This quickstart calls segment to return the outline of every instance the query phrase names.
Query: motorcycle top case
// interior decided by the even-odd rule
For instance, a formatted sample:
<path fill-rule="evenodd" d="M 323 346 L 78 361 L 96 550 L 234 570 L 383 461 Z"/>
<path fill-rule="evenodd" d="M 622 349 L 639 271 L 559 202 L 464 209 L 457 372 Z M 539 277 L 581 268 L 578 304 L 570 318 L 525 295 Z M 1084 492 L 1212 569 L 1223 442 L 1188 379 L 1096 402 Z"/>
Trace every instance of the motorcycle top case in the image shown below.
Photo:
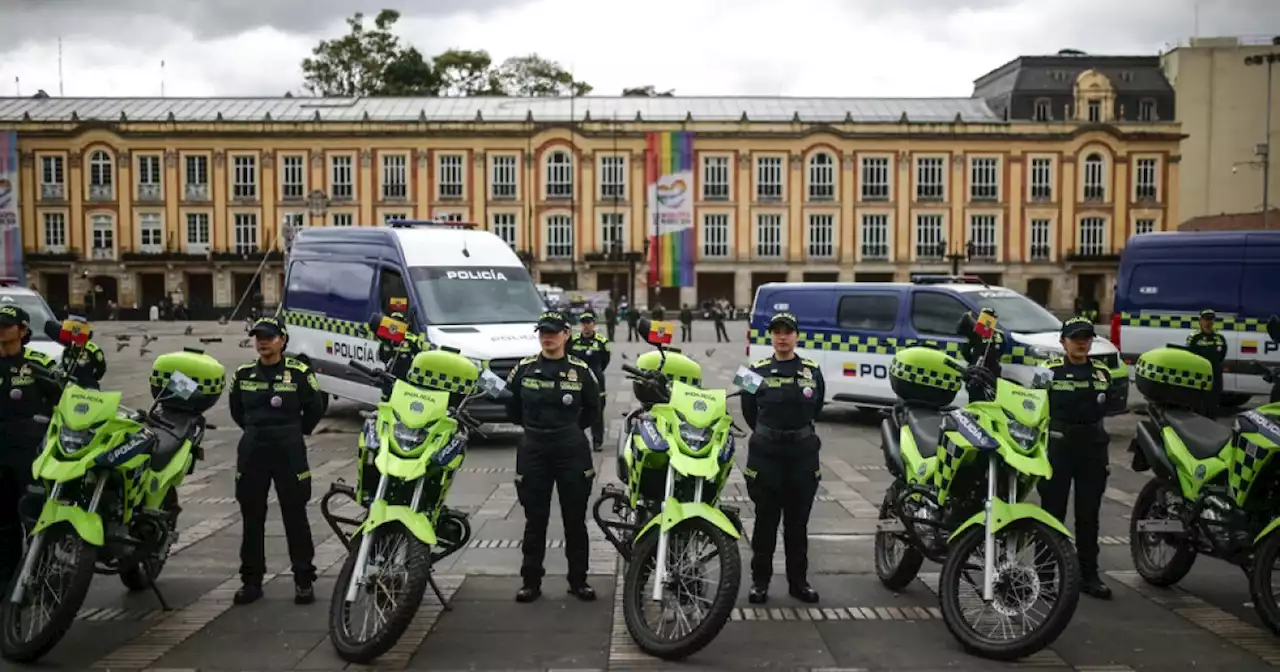
<path fill-rule="evenodd" d="M 440 348 L 418 353 L 414 358 L 405 376 L 407 382 L 418 387 L 460 395 L 468 395 L 473 392 L 480 375 L 480 369 L 473 361 L 452 350 Z"/>
<path fill-rule="evenodd" d="M 697 387 L 701 387 L 702 368 L 696 361 L 673 349 L 666 349 L 665 352 L 652 351 L 640 355 L 636 361 L 636 368 L 645 371 L 660 371 L 671 380 Z M 638 382 L 633 384 L 633 391 L 637 399 L 643 403 L 659 403 L 664 400 L 654 398 L 654 390 Z"/>
<path fill-rule="evenodd" d="M 1135 370 L 1136 385 L 1140 393 L 1151 402 L 1159 404 L 1186 407 L 1198 407 L 1212 389 L 1213 376 L 1211 363 L 1206 359 L 1184 349 L 1166 347 L 1150 350 L 1139 357 Z"/>
<path fill-rule="evenodd" d="M 898 397 L 909 403 L 940 407 L 950 405 L 962 387 L 961 363 L 941 351 L 926 347 L 911 347 L 897 351 L 891 364 L 889 373 L 891 388 Z"/>
<path fill-rule="evenodd" d="M 216 404 L 224 391 L 225 375 L 225 367 L 212 357 L 198 350 L 188 349 L 182 351 L 160 355 L 154 362 L 149 378 L 150 390 L 153 399 L 160 397 L 174 373 L 182 373 L 197 383 L 197 392 L 185 400 L 170 394 L 159 403 L 165 409 L 181 412 L 202 413 L 208 410 Z"/>

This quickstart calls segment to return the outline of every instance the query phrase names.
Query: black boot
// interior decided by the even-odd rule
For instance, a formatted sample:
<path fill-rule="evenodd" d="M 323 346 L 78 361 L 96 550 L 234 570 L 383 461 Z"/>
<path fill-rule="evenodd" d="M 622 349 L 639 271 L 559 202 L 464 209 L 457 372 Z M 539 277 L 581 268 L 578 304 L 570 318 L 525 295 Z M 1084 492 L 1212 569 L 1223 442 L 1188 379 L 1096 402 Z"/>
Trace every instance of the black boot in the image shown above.
<path fill-rule="evenodd" d="M 1082 573 L 1081 592 L 1097 599 L 1104 600 L 1110 600 L 1112 597 L 1112 591 L 1101 579 L 1096 570 L 1084 570 Z"/>
<path fill-rule="evenodd" d="M 234 605 L 246 605 L 257 601 L 263 597 L 263 590 L 260 584 L 252 583 L 246 583 L 234 594 L 233 601 Z"/>
<path fill-rule="evenodd" d="M 813 604 L 819 601 L 819 593 L 807 584 L 794 584 L 790 587 L 789 594 L 794 598 L 804 603 Z"/>
<path fill-rule="evenodd" d="M 588 602 L 595 601 L 597 597 L 596 593 L 591 586 L 584 582 L 577 585 L 571 585 L 567 592 L 582 601 Z"/>
<path fill-rule="evenodd" d="M 300 605 L 308 605 L 314 603 L 315 599 L 314 589 L 311 583 L 302 584 L 302 582 L 295 585 L 295 604 Z"/>
<path fill-rule="evenodd" d="M 535 584 L 525 584 L 516 594 L 516 601 L 520 603 L 530 603 L 539 599 L 541 595 L 540 586 Z"/>
<path fill-rule="evenodd" d="M 754 583 L 749 592 L 748 599 L 751 604 L 763 604 L 767 602 L 768 598 L 768 584 Z"/>

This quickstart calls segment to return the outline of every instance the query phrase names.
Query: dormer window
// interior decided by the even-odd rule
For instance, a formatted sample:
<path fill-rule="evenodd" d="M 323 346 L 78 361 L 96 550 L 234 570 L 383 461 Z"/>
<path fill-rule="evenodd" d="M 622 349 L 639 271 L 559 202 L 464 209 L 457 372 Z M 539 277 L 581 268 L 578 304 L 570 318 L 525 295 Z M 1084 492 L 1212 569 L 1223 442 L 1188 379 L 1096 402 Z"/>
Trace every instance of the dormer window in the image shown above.
<path fill-rule="evenodd" d="M 1090 123 L 1101 123 L 1102 119 L 1102 103 L 1100 100 L 1092 99 L 1087 102 L 1087 118 Z"/>
<path fill-rule="evenodd" d="M 1145 98 L 1139 101 L 1138 116 L 1138 121 L 1145 122 L 1153 122 L 1158 120 L 1157 108 L 1157 104 L 1155 100 L 1150 98 Z"/>
<path fill-rule="evenodd" d="M 1052 101 L 1048 98 L 1039 98 L 1034 101 L 1033 120 L 1043 122 L 1052 120 Z"/>

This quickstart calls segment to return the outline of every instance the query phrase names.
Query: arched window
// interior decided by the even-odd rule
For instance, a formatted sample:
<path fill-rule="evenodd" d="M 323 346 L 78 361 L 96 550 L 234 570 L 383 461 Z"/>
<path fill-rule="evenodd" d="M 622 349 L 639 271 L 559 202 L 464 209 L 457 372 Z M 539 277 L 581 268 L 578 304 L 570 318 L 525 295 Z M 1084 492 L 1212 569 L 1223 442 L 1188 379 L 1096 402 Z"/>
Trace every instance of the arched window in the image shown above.
<path fill-rule="evenodd" d="M 1104 157 L 1100 154 L 1095 152 L 1088 155 L 1084 161 L 1083 194 L 1085 202 L 1098 202 L 1106 200 L 1106 167 Z"/>
<path fill-rule="evenodd" d="M 568 152 L 557 150 L 549 153 L 546 164 L 546 199 L 571 199 L 574 192 L 574 169 L 573 160 Z"/>
<path fill-rule="evenodd" d="M 808 168 L 808 200 L 832 200 L 835 196 L 835 163 L 833 157 L 827 152 L 819 151 L 810 156 Z"/>

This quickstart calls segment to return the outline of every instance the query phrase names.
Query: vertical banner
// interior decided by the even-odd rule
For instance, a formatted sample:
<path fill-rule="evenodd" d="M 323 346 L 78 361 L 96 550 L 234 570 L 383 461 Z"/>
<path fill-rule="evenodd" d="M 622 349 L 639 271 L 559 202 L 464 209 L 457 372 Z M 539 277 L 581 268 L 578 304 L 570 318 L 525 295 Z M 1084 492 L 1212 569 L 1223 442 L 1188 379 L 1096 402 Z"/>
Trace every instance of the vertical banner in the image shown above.
<path fill-rule="evenodd" d="M 19 162 L 16 132 L 8 132 L 0 131 L 0 278 L 14 278 L 20 286 L 26 286 L 26 278 L 22 266 L 22 252 L 21 227 L 18 208 L 19 204 Z"/>
<path fill-rule="evenodd" d="M 648 132 L 646 139 L 646 179 L 649 223 L 649 283 L 651 287 L 692 287 L 695 283 L 694 269 L 696 236 L 694 225 L 694 173 L 693 132 Z"/>

